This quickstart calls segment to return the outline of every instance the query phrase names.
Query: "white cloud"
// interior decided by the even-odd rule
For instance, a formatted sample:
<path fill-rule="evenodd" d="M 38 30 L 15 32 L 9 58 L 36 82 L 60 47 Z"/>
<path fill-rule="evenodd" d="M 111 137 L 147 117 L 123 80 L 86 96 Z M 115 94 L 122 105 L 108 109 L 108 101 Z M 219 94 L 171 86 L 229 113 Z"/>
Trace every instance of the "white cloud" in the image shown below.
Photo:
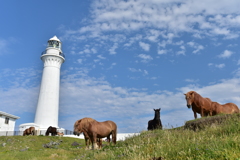
<path fill-rule="evenodd" d="M 150 29 L 146 36 L 146 39 L 153 42 L 157 42 L 159 37 L 162 33 L 158 30 Z"/>
<path fill-rule="evenodd" d="M 80 64 L 82 64 L 83 60 L 81 59 L 77 59 L 77 62 Z"/>
<path fill-rule="evenodd" d="M 225 67 L 225 64 L 224 63 L 220 64 L 217 64 L 209 63 L 208 66 L 213 66 L 217 68 L 221 68 L 220 69 Z"/>
<path fill-rule="evenodd" d="M 106 57 L 104 57 L 101 55 L 96 56 L 100 59 L 106 59 Z"/>
<path fill-rule="evenodd" d="M 132 72 L 141 72 L 141 69 L 130 68 L 128 69 Z"/>
<path fill-rule="evenodd" d="M 143 70 L 144 75 L 148 75 L 148 71 L 147 70 Z"/>
<path fill-rule="evenodd" d="M 112 46 L 109 50 L 110 54 L 116 54 L 115 49 L 121 45 L 128 47 L 137 42 L 145 51 L 149 51 L 151 45 L 140 41 L 143 39 L 148 40 L 153 43 L 162 43 L 158 46 L 164 47 L 168 44 L 172 44 L 173 38 L 178 37 L 182 33 L 188 33 L 197 38 L 202 38 L 219 36 L 219 35 L 229 39 L 237 38 L 239 34 L 237 28 L 240 23 L 240 17 L 238 13 L 240 13 L 236 6 L 240 6 L 240 2 L 236 0 L 230 2 L 227 0 L 223 0 L 219 2 L 216 0 L 204 0 L 200 2 L 197 1 L 187 0 L 183 2 L 181 0 L 161 1 L 152 0 L 148 1 L 139 0 L 133 1 L 107 0 L 100 0 L 92 2 L 91 6 L 90 18 L 86 20 L 86 25 L 75 31 L 73 30 L 66 31 L 66 35 L 63 37 L 69 37 L 73 40 L 84 41 L 88 40 L 100 42 L 103 44 L 109 44 L 109 41 L 119 44 Z M 204 49 L 204 46 L 198 45 L 192 53 L 198 53 L 199 51 Z M 182 50 L 179 54 L 183 54 Z M 119 37 L 115 38 L 117 34 Z"/>
<path fill-rule="evenodd" d="M 140 34 L 136 35 L 135 37 L 131 37 L 129 41 L 130 42 L 125 43 L 124 46 L 129 47 L 130 46 L 137 41 L 140 41 L 142 39 L 142 35 L 138 35 Z"/>
<path fill-rule="evenodd" d="M 186 43 L 191 47 L 195 49 L 193 52 L 195 54 L 204 49 L 204 46 L 200 45 L 195 42 L 191 42 L 193 41 Z"/>
<path fill-rule="evenodd" d="M 166 54 L 167 52 L 167 50 L 158 50 L 158 54 L 163 55 L 161 54 Z"/>
<path fill-rule="evenodd" d="M 215 65 L 215 67 L 220 68 L 224 68 L 225 66 L 225 64 L 221 63 L 223 64 L 219 64 Z"/>
<path fill-rule="evenodd" d="M 150 45 L 146 43 L 142 42 L 139 42 L 140 47 L 146 51 L 149 51 L 150 47 Z"/>
<path fill-rule="evenodd" d="M 148 61 L 152 60 L 154 59 L 149 55 L 143 54 L 139 54 L 138 57 L 142 59 L 141 61 L 145 63 L 150 62 Z"/>
<path fill-rule="evenodd" d="M 217 57 L 222 58 L 228 58 L 234 53 L 232 51 L 226 50 L 225 51 Z"/>
<path fill-rule="evenodd" d="M 7 41 L 2 39 L 0 39 L 0 55 L 6 51 L 7 43 Z"/>
<path fill-rule="evenodd" d="M 214 101 L 221 103 L 233 102 L 240 106 L 240 89 L 240 82 L 239 78 L 223 80 L 214 84 L 199 88 L 198 86 L 192 85 L 178 88 L 176 92 L 164 91 L 160 90 L 152 93 L 147 93 L 146 90 L 132 88 L 114 87 L 102 78 L 97 79 L 97 78 L 90 77 L 85 73 L 81 72 L 84 69 L 74 69 L 80 72 L 75 72 L 77 74 L 63 74 L 62 76 L 60 94 L 60 119 L 59 126 L 71 130 L 72 126 L 75 121 L 84 117 L 91 117 L 99 121 L 110 119 L 118 123 L 118 132 L 138 132 L 146 129 L 148 120 L 153 118 L 153 108 L 162 108 L 161 119 L 164 126 L 172 125 L 173 126 L 179 126 L 183 125 L 185 121 L 193 119 L 193 115 L 192 110 L 188 110 L 186 106 L 186 102 L 183 94 L 191 90 L 195 90 L 203 96 L 208 97 Z M 18 116 L 19 110 L 32 113 L 34 116 L 35 109 L 37 102 L 39 87 L 31 86 L 28 88 L 16 85 L 12 87 L 4 89 L 0 89 L 1 110 Z M 11 72 L 16 73 L 15 77 L 23 76 L 23 78 L 30 73 L 26 70 L 22 70 L 22 72 L 6 71 L 1 71 L 1 75 L 7 77 Z M 147 74 L 149 73 L 145 70 L 130 68 L 128 69 L 134 72 L 142 72 Z M 34 78 L 34 73 L 33 76 L 27 77 L 32 81 Z M 30 120 L 23 123 L 28 123 L 33 121 L 33 119 L 28 119 Z M 135 120 L 132 124 L 128 122 L 133 119 Z M 25 82 L 24 78 L 19 83 Z M 30 82 L 25 86 L 29 86 Z M 190 79 L 189 81 L 196 81 Z"/>
<path fill-rule="evenodd" d="M 117 53 L 116 52 L 115 50 L 118 48 L 118 44 L 117 43 L 113 43 L 115 44 L 109 49 L 109 53 L 112 55 Z"/>
<path fill-rule="evenodd" d="M 195 83 L 199 81 L 199 79 L 185 79 L 186 82 Z"/>

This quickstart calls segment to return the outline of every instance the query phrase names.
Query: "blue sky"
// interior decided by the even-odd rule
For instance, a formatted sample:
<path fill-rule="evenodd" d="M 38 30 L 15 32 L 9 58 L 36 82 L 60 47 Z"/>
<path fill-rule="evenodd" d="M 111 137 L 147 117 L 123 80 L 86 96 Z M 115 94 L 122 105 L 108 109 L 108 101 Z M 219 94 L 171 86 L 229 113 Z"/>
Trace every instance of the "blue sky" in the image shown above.
<path fill-rule="evenodd" d="M 199 1 L 185 0 L 94 0 L 50 1 L 11 0 L 0 2 L 0 102 L 0 110 L 21 117 L 17 120 L 16 125 L 33 122 L 38 98 L 43 66 L 40 56 L 46 47 L 47 41 L 55 35 L 62 41 L 62 47 L 66 60 L 63 64 L 61 70 L 60 104 L 59 117 L 59 126 L 71 131 L 75 121 L 84 117 L 91 117 L 99 121 L 111 120 L 117 123 L 119 132 L 124 133 L 146 131 L 148 120 L 153 119 L 154 113 L 153 108 L 161 108 L 161 119 L 165 128 L 180 126 L 186 121 L 194 118 L 192 111 L 187 108 L 184 93 L 193 90 L 198 92 L 204 97 L 208 97 L 214 101 L 221 103 L 233 102 L 240 106 L 240 58 L 239 53 L 240 17 L 240 0 L 203 0 Z"/>

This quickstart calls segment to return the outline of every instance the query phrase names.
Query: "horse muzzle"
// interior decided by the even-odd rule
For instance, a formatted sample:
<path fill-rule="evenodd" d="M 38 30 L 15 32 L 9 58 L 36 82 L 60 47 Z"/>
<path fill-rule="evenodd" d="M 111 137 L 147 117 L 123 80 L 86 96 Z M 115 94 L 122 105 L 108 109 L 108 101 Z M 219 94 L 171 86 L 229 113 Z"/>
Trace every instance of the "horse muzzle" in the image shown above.
<path fill-rule="evenodd" d="M 79 133 L 74 131 L 73 134 L 79 136 L 81 134 Z"/>
<path fill-rule="evenodd" d="M 193 106 L 192 105 L 187 104 L 187 106 L 189 109 Z"/>

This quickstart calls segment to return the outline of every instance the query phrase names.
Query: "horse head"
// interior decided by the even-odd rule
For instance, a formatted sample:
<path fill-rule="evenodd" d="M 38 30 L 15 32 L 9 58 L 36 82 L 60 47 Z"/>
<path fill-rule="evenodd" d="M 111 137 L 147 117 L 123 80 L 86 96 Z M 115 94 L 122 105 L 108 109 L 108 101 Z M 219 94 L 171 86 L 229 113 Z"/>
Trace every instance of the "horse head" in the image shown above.
<path fill-rule="evenodd" d="M 79 127 L 80 127 L 80 124 L 81 120 L 77 120 L 74 125 L 74 130 L 73 134 L 79 136 L 82 131 L 81 130 Z"/>
<path fill-rule="evenodd" d="M 185 95 L 185 98 L 187 102 L 187 107 L 190 108 L 192 107 L 192 104 L 194 100 L 194 91 L 191 91 L 189 92 L 183 95 Z"/>

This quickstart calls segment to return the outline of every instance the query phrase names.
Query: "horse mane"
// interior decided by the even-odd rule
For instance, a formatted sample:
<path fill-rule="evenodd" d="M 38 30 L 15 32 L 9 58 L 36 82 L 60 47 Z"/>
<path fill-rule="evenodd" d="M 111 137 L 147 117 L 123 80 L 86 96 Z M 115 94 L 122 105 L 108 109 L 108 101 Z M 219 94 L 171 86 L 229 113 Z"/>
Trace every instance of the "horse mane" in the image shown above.
<path fill-rule="evenodd" d="M 89 123 L 95 121 L 97 121 L 93 119 L 88 117 L 86 117 L 81 119 L 77 121 L 76 120 L 74 127 L 75 127 L 79 128 L 77 129 L 81 131 L 82 129 L 87 128 L 89 127 Z"/>

